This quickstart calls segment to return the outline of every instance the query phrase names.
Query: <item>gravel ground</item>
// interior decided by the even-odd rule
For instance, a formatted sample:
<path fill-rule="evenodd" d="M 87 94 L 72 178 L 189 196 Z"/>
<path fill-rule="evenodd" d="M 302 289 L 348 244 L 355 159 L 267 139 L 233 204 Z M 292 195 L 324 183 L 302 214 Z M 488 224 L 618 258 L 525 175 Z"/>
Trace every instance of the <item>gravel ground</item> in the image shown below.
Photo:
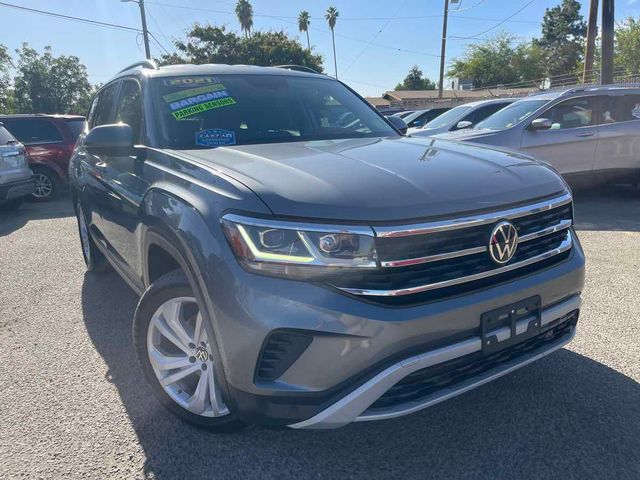
<path fill-rule="evenodd" d="M 322 432 L 278 430 L 251 427 L 236 435 L 216 435 L 190 427 L 165 414 L 143 382 L 132 353 L 130 325 L 137 299 L 133 292 L 113 273 L 100 277 L 84 273 L 74 219 L 68 199 L 46 204 L 28 204 L 12 214 L 0 214 L 0 478 L 271 478 L 396 478 L 640 479 L 640 191 L 621 188 L 577 197 L 576 211 L 580 235 L 588 260 L 585 302 L 575 341 L 567 348 L 502 379 L 417 414 L 385 422 L 351 425 L 339 430 Z"/>

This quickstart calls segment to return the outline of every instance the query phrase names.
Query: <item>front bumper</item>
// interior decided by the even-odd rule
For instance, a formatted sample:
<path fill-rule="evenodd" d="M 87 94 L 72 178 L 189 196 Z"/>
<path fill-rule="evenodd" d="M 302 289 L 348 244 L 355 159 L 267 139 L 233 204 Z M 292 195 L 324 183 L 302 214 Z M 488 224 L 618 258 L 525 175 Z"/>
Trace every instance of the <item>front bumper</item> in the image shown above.
<path fill-rule="evenodd" d="M 12 181 L 0 185 L 0 203 L 12 200 L 18 198 L 28 196 L 34 193 L 35 189 L 35 181 L 32 176 L 28 178 Z"/>
<path fill-rule="evenodd" d="M 509 281 L 431 302 L 399 308 L 381 305 L 314 284 L 263 277 L 245 272 L 234 262 L 225 262 L 224 278 L 211 289 L 216 327 L 231 407 L 243 419 L 252 423 L 292 426 L 296 428 L 332 428 L 351 422 L 395 417 L 431 405 L 502 375 L 562 346 L 565 342 L 538 351 L 530 358 L 522 358 L 516 363 L 471 380 L 467 384 L 412 405 L 405 405 L 383 414 L 366 412 L 367 408 L 399 380 L 414 371 L 476 351 L 482 313 L 538 295 L 546 323 L 568 308 L 576 310 L 584 282 L 584 256 L 575 235 L 573 245 L 565 259 L 551 266 Z M 266 339 L 276 331 L 292 331 L 312 336 L 313 340 L 284 373 L 272 380 L 259 379 L 257 373 Z"/>

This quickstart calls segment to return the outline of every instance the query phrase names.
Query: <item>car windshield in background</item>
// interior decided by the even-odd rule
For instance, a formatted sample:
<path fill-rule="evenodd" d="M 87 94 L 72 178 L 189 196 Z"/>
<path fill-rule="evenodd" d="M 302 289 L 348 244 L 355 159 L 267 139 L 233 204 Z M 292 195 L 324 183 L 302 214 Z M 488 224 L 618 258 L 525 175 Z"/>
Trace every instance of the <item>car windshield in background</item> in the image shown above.
<path fill-rule="evenodd" d="M 549 100 L 533 99 L 526 99 L 517 101 L 511 104 L 482 121 L 477 124 L 473 129 L 483 129 L 500 130 L 512 127 L 549 102 Z"/>
<path fill-rule="evenodd" d="M 76 140 L 82 131 L 84 127 L 85 120 L 83 118 L 81 119 L 77 119 L 67 120 L 67 124 L 73 135 Z"/>
<path fill-rule="evenodd" d="M 278 75 L 218 75 L 208 76 L 166 77 L 154 79 L 153 92 L 159 122 L 162 147 L 180 149 L 208 148 L 227 145 L 238 145 L 387 136 L 398 136 L 397 132 L 390 126 L 364 102 L 338 82 L 329 79 Z"/>
<path fill-rule="evenodd" d="M 469 111 L 473 107 L 467 106 L 459 106 L 445 112 L 426 124 L 423 128 L 426 129 L 442 128 L 454 122 L 459 118 L 465 113 Z"/>

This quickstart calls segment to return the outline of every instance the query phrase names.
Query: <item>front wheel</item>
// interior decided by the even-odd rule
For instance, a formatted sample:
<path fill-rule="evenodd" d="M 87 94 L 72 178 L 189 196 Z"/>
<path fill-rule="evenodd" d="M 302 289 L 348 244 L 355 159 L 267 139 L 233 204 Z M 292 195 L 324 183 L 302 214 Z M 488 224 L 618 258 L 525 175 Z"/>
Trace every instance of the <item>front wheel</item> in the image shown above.
<path fill-rule="evenodd" d="M 208 333 L 205 324 L 206 320 L 185 276 L 181 271 L 174 271 L 161 277 L 148 288 L 141 298 L 135 314 L 133 329 L 134 345 L 139 363 L 147 380 L 156 396 L 165 407 L 180 418 L 195 425 L 218 431 L 234 431 L 244 426 L 230 410 L 220 387 L 219 375 L 224 375 L 214 356 L 215 341 Z"/>

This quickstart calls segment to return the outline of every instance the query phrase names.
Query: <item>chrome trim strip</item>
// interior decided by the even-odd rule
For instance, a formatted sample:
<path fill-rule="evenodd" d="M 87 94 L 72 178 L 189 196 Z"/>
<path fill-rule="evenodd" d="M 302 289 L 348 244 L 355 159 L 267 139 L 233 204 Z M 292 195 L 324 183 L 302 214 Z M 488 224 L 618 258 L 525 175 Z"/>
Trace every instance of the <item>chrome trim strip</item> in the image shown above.
<path fill-rule="evenodd" d="M 477 280 L 507 272 L 533 264 L 547 259 L 571 249 L 572 243 L 572 236 L 569 230 L 566 238 L 557 248 L 528 259 L 484 272 L 435 283 L 401 289 L 383 290 L 376 290 L 340 287 L 334 286 L 340 290 L 353 295 L 389 297 L 396 296 L 408 295 L 451 286 Z"/>
<path fill-rule="evenodd" d="M 528 241 L 542 237 L 548 235 L 570 228 L 572 224 L 572 220 L 562 220 L 559 224 L 522 236 L 518 238 L 519 243 Z"/>
<path fill-rule="evenodd" d="M 473 248 L 438 254 L 410 259 L 384 261 L 380 262 L 382 267 L 402 267 L 426 263 L 449 259 L 486 252 L 488 247 L 473 247 Z"/>
<path fill-rule="evenodd" d="M 488 382 L 536 360 L 560 348 L 571 341 L 575 333 L 575 329 L 572 335 L 525 359 L 506 364 L 500 369 L 494 370 L 486 375 L 471 379 L 467 382 L 452 389 L 440 391 L 433 396 L 418 403 L 401 405 L 388 411 L 375 414 L 362 414 L 390 388 L 411 373 L 435 365 L 481 350 L 481 337 L 476 337 L 406 359 L 389 367 L 326 409 L 306 420 L 288 426 L 297 429 L 307 428 L 318 429 L 336 428 L 355 421 L 370 421 L 398 417 L 420 410 L 458 395 Z M 574 296 L 542 311 L 542 324 L 544 325 L 573 311 L 580 308 L 581 300 L 579 296 Z"/>
<path fill-rule="evenodd" d="M 374 231 L 378 237 L 389 238 L 425 234 L 442 231 L 471 227 L 496 222 L 499 220 L 517 218 L 542 212 L 562 206 L 572 201 L 572 194 L 568 192 L 554 199 L 536 203 L 521 207 L 501 211 L 482 214 L 475 216 L 461 217 L 457 219 L 431 222 L 400 226 L 374 226 Z"/>
<path fill-rule="evenodd" d="M 293 221 L 287 221 L 272 219 L 265 219 L 234 214 L 224 214 L 221 219 L 245 225 L 268 228 L 273 228 L 297 231 L 306 231 L 328 233 L 341 233 L 354 234 L 374 237 L 374 232 L 371 227 L 365 226 L 355 226 L 323 224 L 308 223 L 304 223 Z"/>

